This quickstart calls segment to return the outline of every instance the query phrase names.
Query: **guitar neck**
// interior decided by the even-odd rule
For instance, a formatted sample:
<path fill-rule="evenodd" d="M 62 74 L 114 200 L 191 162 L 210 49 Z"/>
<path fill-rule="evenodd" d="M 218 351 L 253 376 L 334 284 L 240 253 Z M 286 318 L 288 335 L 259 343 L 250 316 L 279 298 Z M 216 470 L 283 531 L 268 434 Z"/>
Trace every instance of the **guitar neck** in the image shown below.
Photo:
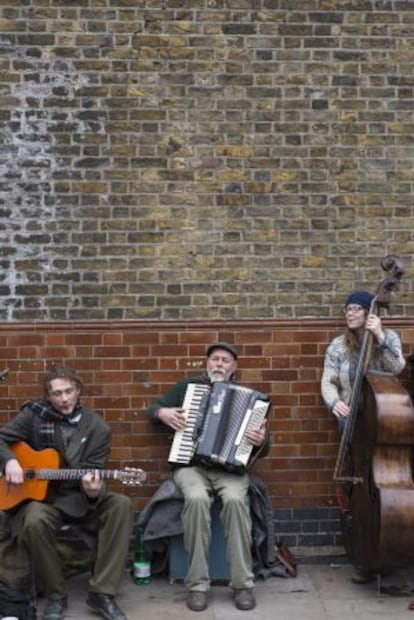
<path fill-rule="evenodd" d="M 10 447 L 23 470 L 25 480 L 23 485 L 15 485 L 12 490 L 15 496 L 19 490 L 21 496 L 27 495 L 25 498 L 41 500 L 45 498 L 48 481 L 80 480 L 87 474 L 97 471 L 101 479 L 112 479 L 120 482 L 125 485 L 138 485 L 146 481 L 146 473 L 141 469 L 128 466 L 122 469 L 74 468 L 59 468 L 60 457 L 58 452 L 52 448 L 47 448 L 38 451 L 33 449 L 24 442 L 17 442 Z M 15 506 L 18 501 L 22 501 L 23 497 L 19 498 L 14 504 L 9 485 L 0 471 L 0 510 Z M 1 493 L 7 496 L 7 501 L 3 501 L 3 509 Z"/>
<path fill-rule="evenodd" d="M 82 478 L 87 474 L 96 471 L 93 469 L 78 469 L 74 468 L 66 469 L 50 469 L 43 468 L 39 469 L 24 469 L 25 478 L 29 480 L 35 478 L 41 480 L 46 480 L 50 481 L 55 480 L 78 480 Z M 123 471 L 119 470 L 114 470 L 98 469 L 99 477 L 103 479 L 115 479 L 122 478 Z"/>

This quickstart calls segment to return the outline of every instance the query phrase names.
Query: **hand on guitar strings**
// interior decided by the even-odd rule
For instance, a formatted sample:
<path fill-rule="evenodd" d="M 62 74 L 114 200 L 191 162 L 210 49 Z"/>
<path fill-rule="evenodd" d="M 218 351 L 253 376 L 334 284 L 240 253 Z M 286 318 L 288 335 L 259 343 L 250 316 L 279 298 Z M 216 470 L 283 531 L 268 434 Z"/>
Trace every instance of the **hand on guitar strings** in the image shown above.
<path fill-rule="evenodd" d="M 7 482 L 11 484 L 23 484 L 24 480 L 24 472 L 17 459 L 11 459 L 6 462 L 4 475 Z"/>

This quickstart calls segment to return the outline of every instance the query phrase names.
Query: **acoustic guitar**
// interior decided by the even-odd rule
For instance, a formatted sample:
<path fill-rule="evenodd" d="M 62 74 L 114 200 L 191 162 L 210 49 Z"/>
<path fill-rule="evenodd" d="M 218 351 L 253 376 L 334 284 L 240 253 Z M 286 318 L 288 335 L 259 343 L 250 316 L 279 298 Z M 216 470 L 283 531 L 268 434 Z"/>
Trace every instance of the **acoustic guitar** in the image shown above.
<path fill-rule="evenodd" d="M 55 449 L 49 448 L 38 451 L 34 450 L 24 442 L 15 442 L 10 447 L 24 471 L 24 484 L 15 485 L 6 481 L 3 474 L 0 475 L 0 510 L 7 510 L 16 506 L 25 500 L 44 500 L 46 496 L 49 482 L 53 480 L 78 480 L 95 469 L 60 468 L 60 455 Z M 115 479 L 125 485 L 138 485 L 146 481 L 146 473 L 141 469 L 127 467 L 122 470 L 115 470 L 99 469 L 99 474 L 102 479 Z"/>

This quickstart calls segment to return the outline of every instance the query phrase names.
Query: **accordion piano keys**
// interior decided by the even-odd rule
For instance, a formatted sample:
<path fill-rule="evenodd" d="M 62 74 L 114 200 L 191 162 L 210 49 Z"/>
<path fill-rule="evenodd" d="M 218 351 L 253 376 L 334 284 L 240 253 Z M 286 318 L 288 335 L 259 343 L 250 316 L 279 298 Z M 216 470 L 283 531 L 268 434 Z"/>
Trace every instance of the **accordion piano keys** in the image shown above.
<path fill-rule="evenodd" d="M 192 383 L 188 384 L 183 407 L 188 414 L 186 429 L 175 433 L 168 460 L 172 463 L 188 464 L 194 457 L 204 464 L 216 464 L 229 471 L 237 471 L 245 468 L 249 460 L 253 447 L 245 438 L 245 431 L 259 427 L 261 422 L 266 416 L 270 406 L 270 402 L 264 394 L 239 385 L 226 382 L 216 382 L 212 386 Z"/>
<path fill-rule="evenodd" d="M 186 393 L 182 407 L 184 410 L 187 424 L 184 430 L 175 432 L 168 459 L 170 463 L 188 464 L 193 457 L 195 450 L 195 443 L 193 437 L 194 430 L 198 415 L 203 402 L 207 398 L 211 388 L 206 384 L 202 384 L 190 383 L 187 387 Z"/>

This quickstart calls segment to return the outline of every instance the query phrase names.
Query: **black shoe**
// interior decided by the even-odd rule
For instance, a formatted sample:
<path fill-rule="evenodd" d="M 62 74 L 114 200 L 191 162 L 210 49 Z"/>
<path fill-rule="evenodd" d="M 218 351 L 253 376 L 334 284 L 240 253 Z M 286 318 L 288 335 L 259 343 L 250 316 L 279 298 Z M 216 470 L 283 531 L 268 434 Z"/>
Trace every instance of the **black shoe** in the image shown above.
<path fill-rule="evenodd" d="M 377 577 L 377 573 L 361 569 L 355 569 L 353 574 L 351 578 L 351 581 L 356 584 L 367 584 L 373 582 Z"/>
<path fill-rule="evenodd" d="M 64 612 L 67 606 L 67 598 L 61 599 L 49 599 L 47 602 L 43 613 L 42 620 L 62 620 L 64 617 Z"/>
<path fill-rule="evenodd" d="M 127 620 L 127 618 L 123 611 L 119 608 L 113 596 L 101 593 L 89 592 L 86 602 L 91 608 L 102 616 L 106 620 Z"/>

